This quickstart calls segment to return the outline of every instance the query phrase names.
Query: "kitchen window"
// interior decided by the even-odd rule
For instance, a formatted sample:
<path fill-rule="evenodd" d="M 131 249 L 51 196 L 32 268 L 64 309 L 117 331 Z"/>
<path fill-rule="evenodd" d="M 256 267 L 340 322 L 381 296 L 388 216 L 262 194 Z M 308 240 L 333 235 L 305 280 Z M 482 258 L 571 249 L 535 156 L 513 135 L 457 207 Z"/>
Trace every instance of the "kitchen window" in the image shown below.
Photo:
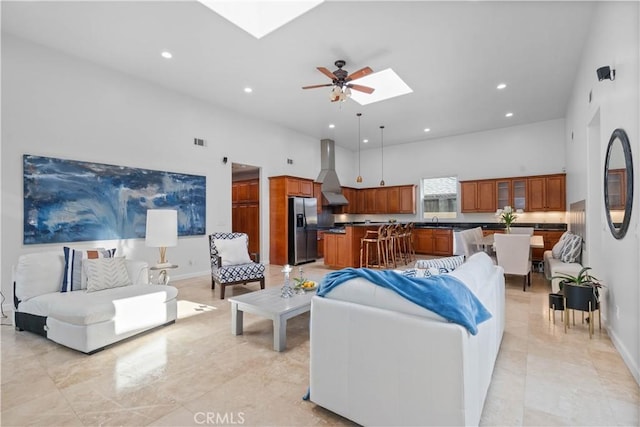
<path fill-rule="evenodd" d="M 451 177 L 423 178 L 421 185 L 423 219 L 431 219 L 435 217 L 448 219 L 457 217 L 458 193 L 458 181 L 456 176 Z"/>

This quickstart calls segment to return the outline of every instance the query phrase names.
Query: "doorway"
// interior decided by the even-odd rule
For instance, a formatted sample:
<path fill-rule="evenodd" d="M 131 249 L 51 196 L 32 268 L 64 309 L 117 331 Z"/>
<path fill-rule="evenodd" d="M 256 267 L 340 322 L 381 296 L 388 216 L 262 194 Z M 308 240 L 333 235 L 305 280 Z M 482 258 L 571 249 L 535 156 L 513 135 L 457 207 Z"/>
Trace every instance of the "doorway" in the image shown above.
<path fill-rule="evenodd" d="M 260 167 L 236 163 L 232 163 L 232 231 L 246 233 L 248 236 L 250 253 L 260 253 Z"/>

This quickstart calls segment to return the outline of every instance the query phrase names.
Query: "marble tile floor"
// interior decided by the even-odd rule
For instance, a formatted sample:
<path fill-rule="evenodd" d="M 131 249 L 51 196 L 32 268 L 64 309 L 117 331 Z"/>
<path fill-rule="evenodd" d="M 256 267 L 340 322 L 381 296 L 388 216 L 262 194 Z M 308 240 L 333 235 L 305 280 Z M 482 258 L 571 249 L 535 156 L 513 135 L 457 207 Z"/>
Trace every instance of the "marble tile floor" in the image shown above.
<path fill-rule="evenodd" d="M 230 309 L 228 301 L 219 299 L 219 289 L 211 291 L 209 276 L 174 282 L 179 289 L 179 318 L 176 323 L 119 343 L 91 356 L 70 350 L 31 333 L 17 332 L 10 326 L 1 327 L 1 401 L 0 426 L 36 425 L 40 426 L 109 425 L 144 426 L 239 425 L 279 425 L 288 426 L 327 425 L 353 425 L 350 421 L 301 399 L 308 386 L 309 313 L 289 320 L 287 350 L 279 354 L 272 350 L 272 326 L 270 321 L 245 313 L 244 336 L 233 336 L 230 331 Z M 540 273 L 534 273 L 532 287 L 523 294 L 520 278 L 507 277 L 507 298 L 506 329 L 480 425 L 522 426 L 593 425 L 639 425 L 639 388 L 604 330 L 589 340 L 587 326 L 579 323 L 565 334 L 557 312 L 555 325 L 548 321 L 547 300 L 549 286 Z M 279 266 L 267 266 L 267 287 L 280 287 L 282 278 Z M 303 266 L 307 276 L 320 277 L 328 271 L 320 262 Z M 258 283 L 227 288 L 227 295 L 232 296 L 259 289 Z"/>

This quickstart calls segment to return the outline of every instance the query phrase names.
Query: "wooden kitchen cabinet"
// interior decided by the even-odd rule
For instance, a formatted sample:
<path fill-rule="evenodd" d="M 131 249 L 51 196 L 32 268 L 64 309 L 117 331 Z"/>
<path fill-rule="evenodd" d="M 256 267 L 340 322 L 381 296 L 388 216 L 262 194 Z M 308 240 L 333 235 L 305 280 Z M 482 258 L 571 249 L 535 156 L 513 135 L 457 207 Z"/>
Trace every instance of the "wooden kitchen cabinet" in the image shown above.
<path fill-rule="evenodd" d="M 349 211 L 342 213 L 365 214 L 400 214 L 405 213 L 412 214 L 416 214 L 416 185 L 404 185 L 402 186 L 378 187 L 358 189 L 351 189 L 350 196 L 343 192 L 350 202 L 354 201 L 353 206 Z"/>
<path fill-rule="evenodd" d="M 609 208 L 612 210 L 624 210 L 626 202 L 626 169 L 609 169 L 607 172 L 607 186 L 609 201 Z"/>
<path fill-rule="evenodd" d="M 288 199 L 290 196 L 305 197 L 314 197 L 314 184 L 312 180 L 308 179 L 289 176 L 275 176 L 269 178 L 269 236 L 270 234 L 269 259 L 270 263 L 274 264 L 283 265 L 288 263 L 288 237 L 289 233 L 288 226 Z"/>
<path fill-rule="evenodd" d="M 256 253 L 260 252 L 259 211 L 259 179 L 245 180 L 232 182 L 232 231 L 247 233 L 249 241 L 249 252 Z"/>
<path fill-rule="evenodd" d="M 314 182 L 313 184 L 313 188 L 314 198 L 316 198 L 317 204 L 317 212 L 319 215 L 322 211 L 324 203 L 322 194 L 321 189 L 322 184 L 320 183 Z"/>
<path fill-rule="evenodd" d="M 460 197 L 461 203 L 461 212 L 492 212 L 510 205 L 513 209 L 521 209 L 526 212 L 537 211 L 566 211 L 566 182 L 565 173 L 548 175 L 491 179 L 487 180 L 460 181 L 461 193 Z"/>
<path fill-rule="evenodd" d="M 350 257 L 349 255 L 350 247 L 346 234 L 330 233 L 324 233 L 324 264 L 329 267 L 339 269 L 349 267 L 349 261 Z"/>
<path fill-rule="evenodd" d="M 496 212 L 496 180 L 479 180 L 477 181 L 464 181 L 460 183 L 461 187 L 461 199 L 462 201 L 461 212 Z"/>
<path fill-rule="evenodd" d="M 426 228 L 424 229 L 414 229 L 413 233 L 413 237 L 415 252 L 421 254 L 447 256 L 453 255 L 453 232 L 449 229 L 444 229 Z"/>
<path fill-rule="evenodd" d="M 433 232 L 433 255 L 447 256 L 451 256 L 453 253 L 453 234 L 452 230 L 434 229 Z"/>
<path fill-rule="evenodd" d="M 317 233 L 317 254 L 318 258 L 323 258 L 324 256 L 324 238 L 325 232 L 323 231 L 318 230 Z"/>
<path fill-rule="evenodd" d="M 402 186 L 398 187 L 400 200 L 399 205 L 399 209 L 398 213 L 416 214 L 416 185 L 409 185 L 407 186 Z"/>
<path fill-rule="evenodd" d="M 287 184 L 287 193 L 289 196 L 308 197 L 314 197 L 313 181 L 308 179 L 291 177 L 287 177 L 286 186 Z"/>
<path fill-rule="evenodd" d="M 334 213 L 339 214 L 355 214 L 359 213 L 357 205 L 357 197 L 356 195 L 358 190 L 354 188 L 346 187 L 341 187 L 343 196 L 347 199 L 348 203 L 347 205 L 339 206 L 334 208 Z"/>
<path fill-rule="evenodd" d="M 534 177 L 528 177 L 527 182 L 527 191 L 528 211 L 566 211 L 566 183 L 564 174 L 558 174 L 556 175 L 550 175 Z"/>
<path fill-rule="evenodd" d="M 544 248 L 532 248 L 532 261 L 543 261 L 543 256 L 544 252 L 548 250 L 552 250 L 553 246 L 558 242 L 564 231 L 558 230 L 535 230 L 533 235 L 538 235 L 543 236 Z"/>
<path fill-rule="evenodd" d="M 496 208 L 501 209 L 506 206 L 510 206 L 515 210 L 522 209 L 520 210 L 527 211 L 527 179 L 525 178 L 504 179 L 496 180 Z"/>
<path fill-rule="evenodd" d="M 421 254 L 431 254 L 433 251 L 433 236 L 432 229 L 414 229 L 413 234 L 414 249 L 416 253 Z"/>

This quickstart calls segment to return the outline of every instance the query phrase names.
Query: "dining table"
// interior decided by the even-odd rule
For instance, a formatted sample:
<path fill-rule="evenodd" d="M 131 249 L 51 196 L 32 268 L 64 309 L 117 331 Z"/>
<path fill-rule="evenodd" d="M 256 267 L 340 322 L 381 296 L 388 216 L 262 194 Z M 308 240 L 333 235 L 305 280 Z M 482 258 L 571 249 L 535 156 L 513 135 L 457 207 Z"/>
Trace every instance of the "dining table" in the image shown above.
<path fill-rule="evenodd" d="M 490 234 L 483 237 L 483 238 L 476 242 L 477 247 L 482 248 L 485 250 L 488 248 L 493 248 L 494 244 L 494 234 Z M 539 249 L 544 248 L 544 243 L 543 236 L 537 235 L 531 235 L 530 238 L 530 246 L 533 250 L 535 248 Z"/>

